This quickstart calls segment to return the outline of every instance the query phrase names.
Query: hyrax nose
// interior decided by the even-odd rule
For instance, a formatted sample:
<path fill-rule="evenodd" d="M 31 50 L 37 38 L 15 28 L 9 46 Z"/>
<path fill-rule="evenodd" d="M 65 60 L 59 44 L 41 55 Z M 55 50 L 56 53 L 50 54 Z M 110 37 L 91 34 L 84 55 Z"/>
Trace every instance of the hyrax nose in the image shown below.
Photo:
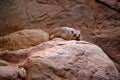
<path fill-rule="evenodd" d="M 78 37 L 76 37 L 76 40 L 80 40 L 80 38 Z"/>

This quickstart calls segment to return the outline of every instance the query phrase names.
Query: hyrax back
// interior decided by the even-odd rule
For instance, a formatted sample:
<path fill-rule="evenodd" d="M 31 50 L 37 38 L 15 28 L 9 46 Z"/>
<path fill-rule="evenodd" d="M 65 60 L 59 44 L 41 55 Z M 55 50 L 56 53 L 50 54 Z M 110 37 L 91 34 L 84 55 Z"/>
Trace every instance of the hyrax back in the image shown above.
<path fill-rule="evenodd" d="M 66 40 L 81 40 L 82 39 L 80 31 L 76 30 L 72 28 L 66 27 L 59 27 L 61 28 L 57 28 L 52 31 L 49 36 L 50 41 L 51 40 L 55 38 L 62 38 Z"/>

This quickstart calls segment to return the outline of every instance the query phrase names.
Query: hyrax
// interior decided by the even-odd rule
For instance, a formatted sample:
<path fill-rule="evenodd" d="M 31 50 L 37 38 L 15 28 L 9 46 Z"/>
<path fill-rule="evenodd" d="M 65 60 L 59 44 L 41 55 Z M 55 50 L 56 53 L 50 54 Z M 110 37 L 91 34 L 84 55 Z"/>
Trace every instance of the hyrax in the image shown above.
<path fill-rule="evenodd" d="M 66 40 L 78 40 L 78 41 L 82 39 L 82 37 L 80 31 L 76 30 L 72 28 L 66 27 L 59 27 L 61 28 L 57 28 L 52 31 L 49 36 L 50 41 L 51 40 L 55 38 L 62 38 Z"/>

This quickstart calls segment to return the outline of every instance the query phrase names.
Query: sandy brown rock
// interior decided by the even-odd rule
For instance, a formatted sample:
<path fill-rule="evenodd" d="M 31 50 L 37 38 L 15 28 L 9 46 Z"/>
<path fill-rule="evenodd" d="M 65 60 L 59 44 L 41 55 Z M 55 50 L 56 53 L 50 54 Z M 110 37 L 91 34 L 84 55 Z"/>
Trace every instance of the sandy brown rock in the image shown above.
<path fill-rule="evenodd" d="M 22 62 L 31 54 L 27 51 L 29 50 L 24 49 L 26 50 L 22 49 L 24 50 L 12 51 L 4 51 L 0 52 L 0 60 L 1 58 L 0 63 L 2 65 L 8 65 L 9 63 L 7 62 L 16 63 Z"/>
<path fill-rule="evenodd" d="M 38 51 L 43 51 L 41 50 L 47 49 L 56 45 L 56 43 L 54 40 L 53 43 L 48 43 L 50 42 L 43 43 L 36 46 L 31 47 L 26 49 L 22 49 L 14 51 L 4 50 L 6 51 L 1 51 L 0 53 L 0 57 L 1 61 L 0 59 L 0 65 L 2 66 L 9 65 L 11 63 L 17 63 L 24 62 L 26 58 L 27 58 L 33 54 L 34 53 Z M 63 39 L 60 40 L 63 41 Z M 56 38 L 55 40 L 57 40 Z"/>
<path fill-rule="evenodd" d="M 119 80 L 120 78 L 119 74 L 116 68 L 113 63 L 103 51 L 97 46 L 93 44 L 83 41 L 75 41 L 53 40 L 55 41 L 50 41 L 41 45 L 44 46 L 46 44 L 53 45 L 53 46 L 34 53 L 27 59 L 25 65 L 26 65 L 27 73 L 26 79 L 31 80 L 31 79 L 36 80 Z"/>
<path fill-rule="evenodd" d="M 116 68 L 113 63 L 103 51 L 97 46 L 93 44 L 83 41 L 74 41 L 76 40 L 70 41 L 66 41 L 62 39 L 57 39 L 57 38 L 51 41 L 45 42 L 36 46 L 27 49 L 23 49 L 15 51 L 4 51 L 0 53 L 0 72 L 1 74 L 0 79 L 5 80 L 3 79 L 12 80 L 18 80 L 18 78 L 22 80 L 22 79 L 26 78 L 26 80 L 32 80 L 30 79 L 39 80 L 43 80 L 41 79 L 48 80 L 102 80 L 109 80 L 107 79 L 114 80 L 119 80 L 119 74 Z M 8 76 L 12 76 L 13 77 L 8 77 Z M 13 75 L 14 73 L 15 75 L 15 76 Z M 8 71 L 6 70 L 9 69 Z M 12 68 L 11 66 L 12 64 Z M 24 65 L 24 69 L 23 67 Z M 27 69 L 27 73 L 26 71 Z M 10 74 L 9 72 L 10 70 Z"/>
<path fill-rule="evenodd" d="M 39 29 L 40 30 L 30 29 L 26 29 L 24 30 L 18 31 L 5 36 L 0 37 L 0 48 L 3 50 L 15 50 L 27 48 L 37 45 L 43 42 L 48 41 L 49 37 L 49 35 L 45 32 Z"/>
<path fill-rule="evenodd" d="M 19 68 L 16 66 L 0 66 L 0 80 L 23 80 L 25 78 L 26 74 L 26 70 L 23 68 Z"/>
<path fill-rule="evenodd" d="M 1 0 L 0 3 L 0 36 L 1 36 L 26 28 L 39 28 L 49 32 L 54 28 L 62 26 L 68 26 L 72 27 L 76 29 L 80 29 L 84 40 L 94 43 L 100 46 L 104 51 L 104 52 L 108 54 L 110 58 L 119 64 L 120 64 L 120 33 L 120 1 L 118 0 Z"/>
<path fill-rule="evenodd" d="M 117 11 L 120 12 L 120 1 L 118 0 L 96 0 L 104 4 L 112 9 Z"/>
<path fill-rule="evenodd" d="M 118 63 L 113 61 L 115 65 L 119 72 L 120 72 L 120 64 L 118 64 Z"/>

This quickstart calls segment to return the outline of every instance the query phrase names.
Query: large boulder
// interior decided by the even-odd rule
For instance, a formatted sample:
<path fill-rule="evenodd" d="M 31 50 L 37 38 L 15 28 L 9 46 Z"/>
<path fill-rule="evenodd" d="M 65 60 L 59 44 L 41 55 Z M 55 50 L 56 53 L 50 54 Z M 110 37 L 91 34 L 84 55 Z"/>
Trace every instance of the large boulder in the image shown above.
<path fill-rule="evenodd" d="M 35 29 L 23 29 L 25 30 L 21 30 L 10 34 L 5 36 L 0 37 L 0 46 L 1 50 L 15 50 L 27 48 L 37 45 L 43 42 L 48 41 L 49 37 L 48 33 L 45 32 L 45 31 L 38 29 L 39 30 Z"/>
<path fill-rule="evenodd" d="M 18 50 L 16 51 L 6 51 L 0 52 L 0 79 L 3 80 L 46 80 L 120 80 L 120 75 L 113 63 L 106 54 L 102 51 L 100 47 L 91 43 L 83 41 L 77 41 L 73 40 L 69 41 L 66 41 L 62 39 L 54 39 L 54 40 L 42 43 L 36 46 L 30 48 Z"/>
<path fill-rule="evenodd" d="M 31 56 L 30 57 L 26 59 L 25 66 L 25 67 L 27 70 L 27 74 L 26 79 L 29 80 L 120 80 L 120 76 L 119 73 L 113 63 L 109 58 L 101 49 L 101 48 L 96 45 L 83 41 L 69 41 L 59 40 L 55 39 L 55 40 L 44 43 L 38 46 L 40 47 L 44 46 L 43 47 L 47 46 L 46 48 L 42 48 L 42 50 L 37 50 L 37 52 L 33 52 Z"/>

